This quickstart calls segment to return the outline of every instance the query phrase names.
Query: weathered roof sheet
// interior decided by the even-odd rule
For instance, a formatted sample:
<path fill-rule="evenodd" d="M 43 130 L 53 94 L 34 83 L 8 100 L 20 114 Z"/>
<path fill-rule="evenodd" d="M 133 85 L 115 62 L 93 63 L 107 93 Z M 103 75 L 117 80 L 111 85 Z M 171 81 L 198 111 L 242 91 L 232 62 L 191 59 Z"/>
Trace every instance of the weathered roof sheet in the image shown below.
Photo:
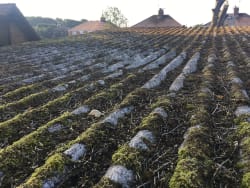
<path fill-rule="evenodd" d="M 163 27 L 161 28 L 168 27 L 179 27 L 182 25 L 179 23 L 169 15 L 154 15 L 138 23 L 131 27 L 140 28 L 146 28 Z"/>
<path fill-rule="evenodd" d="M 199 27 L 179 28 L 133 28 L 110 31 L 95 32 L 82 37 L 28 43 L 0 48 L 0 187 L 28 187 L 125 187 L 200 187 L 249 187 L 250 159 L 249 140 L 250 136 L 250 107 L 249 103 L 250 85 L 250 27 L 231 27 L 211 28 Z"/>

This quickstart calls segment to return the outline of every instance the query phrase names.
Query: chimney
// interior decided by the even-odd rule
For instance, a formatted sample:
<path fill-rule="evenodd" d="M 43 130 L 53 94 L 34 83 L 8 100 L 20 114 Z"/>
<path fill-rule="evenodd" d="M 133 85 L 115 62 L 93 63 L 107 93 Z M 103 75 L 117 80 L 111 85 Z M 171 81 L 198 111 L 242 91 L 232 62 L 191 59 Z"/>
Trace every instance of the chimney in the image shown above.
<path fill-rule="evenodd" d="M 160 16 L 163 16 L 164 15 L 164 11 L 161 7 L 158 12 L 159 17 Z"/>
<path fill-rule="evenodd" d="M 234 9 L 234 16 L 238 16 L 239 14 L 239 7 L 235 6 Z"/>
<path fill-rule="evenodd" d="M 102 22 L 106 22 L 106 21 L 105 17 L 102 16 L 100 20 Z"/>

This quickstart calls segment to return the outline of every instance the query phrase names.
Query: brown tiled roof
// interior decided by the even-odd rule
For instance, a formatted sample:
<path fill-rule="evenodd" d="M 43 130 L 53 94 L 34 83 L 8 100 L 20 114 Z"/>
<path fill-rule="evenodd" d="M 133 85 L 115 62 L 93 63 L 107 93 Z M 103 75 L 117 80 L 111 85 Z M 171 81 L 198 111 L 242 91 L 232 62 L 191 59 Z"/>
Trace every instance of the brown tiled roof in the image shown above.
<path fill-rule="evenodd" d="M 103 30 L 115 28 L 117 27 L 112 24 L 107 22 L 95 21 L 87 21 L 89 22 L 85 22 L 70 29 L 69 28 L 69 32 L 76 31 L 84 31 L 91 32 L 101 30 Z"/>
<path fill-rule="evenodd" d="M 135 27 L 139 28 L 142 27 L 146 28 L 161 27 L 179 27 L 182 25 L 175 20 L 169 15 L 154 15 L 140 22 L 133 26 L 131 27 Z"/>

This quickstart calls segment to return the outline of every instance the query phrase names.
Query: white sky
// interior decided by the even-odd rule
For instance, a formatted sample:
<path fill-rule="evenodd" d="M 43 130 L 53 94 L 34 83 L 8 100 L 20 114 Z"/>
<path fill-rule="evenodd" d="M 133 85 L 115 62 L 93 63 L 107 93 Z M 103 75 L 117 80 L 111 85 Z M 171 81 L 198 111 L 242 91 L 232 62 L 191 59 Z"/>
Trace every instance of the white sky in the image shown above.
<path fill-rule="evenodd" d="M 71 19 L 79 20 L 83 19 L 92 20 L 99 20 L 103 10 L 104 10 L 109 6 L 114 6 L 119 8 L 123 14 L 127 17 L 129 22 L 129 26 L 133 25 L 154 14 L 158 14 L 158 8 L 164 8 L 164 13 L 170 15 L 180 23 L 183 25 L 191 26 L 197 24 L 203 24 L 211 21 L 212 13 L 211 9 L 215 6 L 215 0 L 0 0 L 0 3 L 16 3 L 18 7 L 25 16 L 36 16 L 56 18 Z M 242 12 L 250 14 L 250 0 L 229 0 L 230 7 L 228 13 L 233 12 L 233 7 L 236 5 L 240 5 L 240 12 Z"/>

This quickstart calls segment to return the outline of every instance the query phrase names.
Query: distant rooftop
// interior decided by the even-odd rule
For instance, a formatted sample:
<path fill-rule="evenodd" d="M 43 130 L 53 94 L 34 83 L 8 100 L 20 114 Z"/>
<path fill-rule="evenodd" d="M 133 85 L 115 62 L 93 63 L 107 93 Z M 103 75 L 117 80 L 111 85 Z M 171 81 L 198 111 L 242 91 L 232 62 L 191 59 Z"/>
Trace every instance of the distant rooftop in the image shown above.
<path fill-rule="evenodd" d="M 223 26 L 250 26 L 250 15 L 249 15 L 246 13 L 240 13 L 239 11 L 239 7 L 235 6 L 234 8 L 234 12 L 226 15 L 225 22 L 224 20 Z M 210 26 L 211 22 L 210 22 L 205 25 L 206 26 Z"/>
<path fill-rule="evenodd" d="M 115 26 L 107 22 L 93 21 L 88 21 L 86 22 L 85 22 L 70 29 L 70 31 L 75 31 L 82 30 L 91 32 L 94 31 L 98 30 L 102 30 L 110 28 L 112 28 Z"/>
<path fill-rule="evenodd" d="M 118 28 L 115 25 L 109 22 L 108 21 L 107 23 L 103 17 L 99 20 L 101 21 L 90 21 L 84 22 L 68 30 L 70 36 L 71 35 L 75 35 L 82 34 L 88 32 L 100 31 L 101 30 L 111 29 Z"/>
<path fill-rule="evenodd" d="M 224 23 L 225 26 L 250 26 L 250 15 L 249 15 L 246 13 L 239 13 L 239 8 L 237 7 L 234 8 L 234 13 L 230 14 L 228 14 Z"/>
<path fill-rule="evenodd" d="M 146 19 L 138 23 L 131 27 L 144 28 L 148 28 L 163 27 L 179 27 L 183 26 L 179 23 L 173 18 L 169 15 L 165 15 L 163 10 L 161 7 L 158 12 L 158 15 L 153 15 Z"/>

